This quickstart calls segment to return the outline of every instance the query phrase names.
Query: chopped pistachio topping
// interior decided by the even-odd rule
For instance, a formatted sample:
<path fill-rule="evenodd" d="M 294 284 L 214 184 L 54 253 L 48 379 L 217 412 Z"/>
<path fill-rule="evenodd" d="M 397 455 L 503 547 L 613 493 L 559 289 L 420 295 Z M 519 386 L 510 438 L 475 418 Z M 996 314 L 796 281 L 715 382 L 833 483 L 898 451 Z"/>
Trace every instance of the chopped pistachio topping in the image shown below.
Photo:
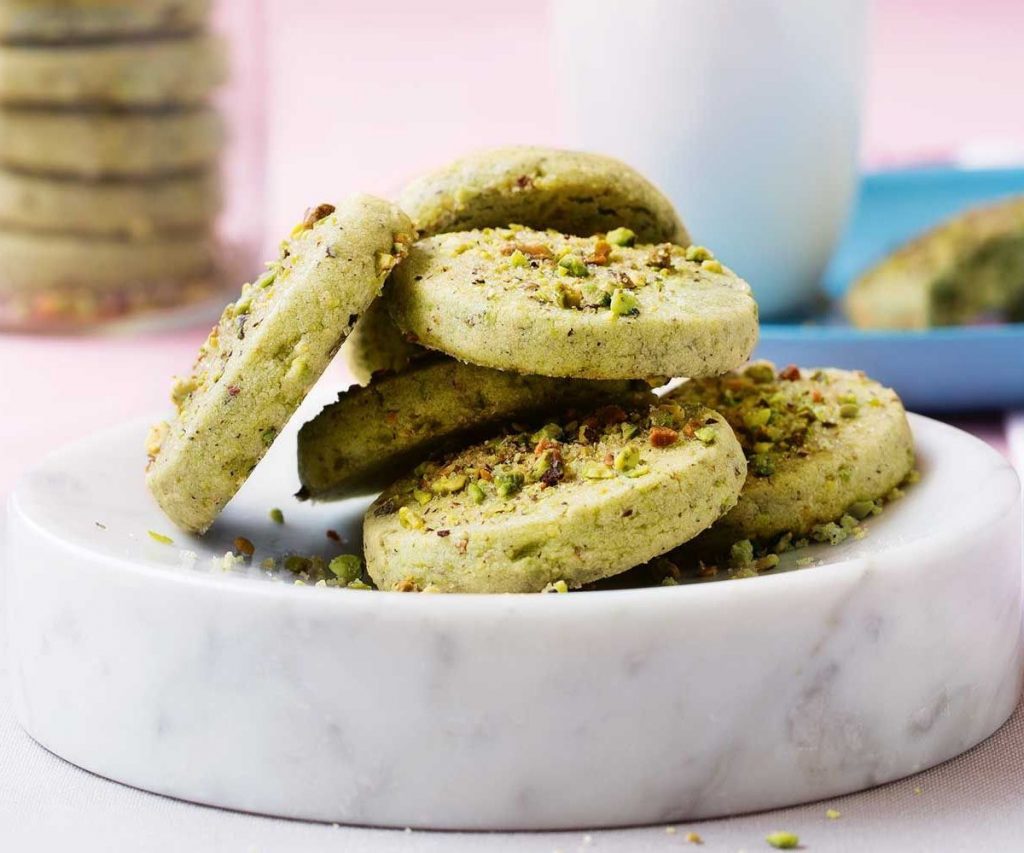
<path fill-rule="evenodd" d="M 568 593 L 569 589 L 565 580 L 558 580 L 548 584 L 542 589 L 542 593 Z"/>
<path fill-rule="evenodd" d="M 634 314 L 638 312 L 638 301 L 635 295 L 628 291 L 620 288 L 613 290 L 609 306 L 613 316 L 624 316 Z"/>
<path fill-rule="evenodd" d="M 579 257 L 573 254 L 567 254 L 558 261 L 558 266 L 563 269 L 570 275 L 574 277 L 586 277 L 590 274 L 587 266 Z"/>
<path fill-rule="evenodd" d="M 766 836 L 766 842 L 772 847 L 778 849 L 794 849 L 798 847 L 800 842 L 798 836 L 794 833 L 782 831 L 777 831 Z"/>
<path fill-rule="evenodd" d="M 152 530 L 148 530 L 147 532 L 150 538 L 159 543 L 164 544 L 173 544 L 173 539 L 170 537 Z"/>
<path fill-rule="evenodd" d="M 607 232 L 605 240 L 610 244 L 622 247 L 628 247 L 633 246 L 636 241 L 636 234 L 630 229 L 623 227 L 619 227 Z"/>
<path fill-rule="evenodd" d="M 686 250 L 685 255 L 686 261 L 697 262 L 701 262 L 713 259 L 714 255 L 710 250 L 703 246 L 697 245 L 691 245 Z"/>
<path fill-rule="evenodd" d="M 274 523 L 279 524 L 284 524 L 285 520 L 284 515 L 281 509 L 277 508 L 272 508 L 269 512 L 269 517 Z"/>
<path fill-rule="evenodd" d="M 360 557 L 350 554 L 344 554 L 333 558 L 328 565 L 329 570 L 338 580 L 347 585 L 359 579 L 362 569 L 362 561 Z"/>
<path fill-rule="evenodd" d="M 830 820 L 835 820 L 841 818 L 841 812 L 832 808 L 828 808 L 825 813 L 826 818 Z"/>

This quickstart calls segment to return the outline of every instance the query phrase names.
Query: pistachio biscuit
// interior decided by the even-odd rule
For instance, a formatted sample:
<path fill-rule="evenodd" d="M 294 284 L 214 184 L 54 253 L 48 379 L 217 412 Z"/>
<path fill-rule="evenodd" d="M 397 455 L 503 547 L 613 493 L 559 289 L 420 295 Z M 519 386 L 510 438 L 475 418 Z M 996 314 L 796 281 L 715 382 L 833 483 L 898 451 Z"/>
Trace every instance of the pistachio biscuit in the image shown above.
<path fill-rule="evenodd" d="M 216 248 L 214 241 L 207 235 L 162 235 L 134 241 L 98 239 L 74 235 L 57 235 L 24 231 L 0 230 L 0 264 L 4 265 L 0 279 L 0 292 L 43 292 L 64 287 L 85 286 L 94 291 L 113 290 L 128 286 L 143 287 L 160 282 L 172 282 L 209 275 L 215 266 Z"/>
<path fill-rule="evenodd" d="M 634 245 L 634 234 L 623 228 L 590 238 L 570 237 L 554 232 L 515 227 L 450 233 L 421 240 L 412 247 L 407 261 L 397 268 L 386 293 L 396 324 L 421 344 L 474 364 L 532 374 L 602 379 L 641 378 L 660 375 L 711 376 L 735 367 L 748 358 L 758 338 L 757 308 L 749 287 L 702 247 L 685 248 L 666 243 L 653 246 Z"/>
<path fill-rule="evenodd" d="M 0 110 L 0 166 L 45 174 L 98 178 L 102 177 L 143 178 L 201 169 L 213 163 L 220 150 L 223 138 L 222 125 L 215 109 L 204 107 L 158 112 L 82 112 L 8 107 Z"/>
<path fill-rule="evenodd" d="M 649 181 L 625 163 L 597 154 L 527 146 L 519 146 L 482 151 L 432 172 L 411 183 L 401 194 L 399 204 L 411 215 L 423 236 L 447 232 L 517 224 L 579 236 L 588 236 L 625 227 L 631 229 L 640 243 L 670 242 L 685 246 L 690 242 L 688 233 L 670 201 Z M 345 357 L 357 380 L 364 384 L 377 369 L 402 369 L 420 350 L 395 330 L 382 303 L 371 308 L 346 345 Z"/>
<path fill-rule="evenodd" d="M 853 285 L 846 298 L 847 314 L 856 326 L 864 328 L 922 328 L 970 323 L 991 319 L 1024 321 L 1024 197 L 1018 196 L 963 213 L 946 221 L 906 244 L 860 277 Z"/>
<path fill-rule="evenodd" d="M 337 207 L 322 205 L 312 211 L 283 245 L 281 256 L 255 283 L 244 285 L 239 300 L 228 306 L 200 352 L 190 377 L 177 380 L 171 396 L 178 410 L 174 420 L 154 426 L 148 441 L 147 486 L 167 515 L 184 530 L 204 532 L 246 479 L 325 368 L 359 316 L 378 294 L 390 269 L 402 258 L 414 235 L 410 220 L 392 204 L 369 196 L 354 196 Z"/>
<path fill-rule="evenodd" d="M 534 431 L 513 432 L 424 464 L 383 492 L 368 510 L 364 522 L 364 547 L 368 573 L 380 589 L 434 589 L 445 592 L 537 592 L 558 581 L 572 588 L 622 572 L 693 537 L 734 505 L 746 473 L 742 450 L 722 416 L 707 409 L 660 402 L 627 410 L 611 405 L 583 417 L 568 413 Z"/>
<path fill-rule="evenodd" d="M 303 498 L 328 499 L 381 489 L 394 476 L 455 441 L 531 414 L 570 406 L 589 407 L 601 400 L 622 402 L 633 392 L 632 383 L 579 381 L 515 374 L 464 364 L 440 355 L 422 359 L 402 373 L 379 375 L 366 387 L 349 389 L 300 430 L 298 440 L 298 464 Z"/>
<path fill-rule="evenodd" d="M 55 233 L 141 239 L 162 235 L 200 232 L 207 228 L 220 208 L 220 193 L 218 177 L 213 171 L 208 171 L 136 181 L 79 180 L 0 170 L 0 223 L 3 227 Z"/>
<path fill-rule="evenodd" d="M 802 537 L 817 525 L 833 521 L 848 513 L 860 519 L 873 510 L 874 505 L 909 475 L 915 462 L 913 439 L 904 408 L 897 394 L 858 372 L 833 369 L 803 370 L 791 365 L 777 374 L 772 364 L 759 361 L 743 370 L 715 378 L 689 381 L 667 394 L 667 399 L 686 405 L 704 405 L 720 411 L 735 432 L 747 458 L 748 475 L 737 505 L 687 548 L 710 553 L 723 550 L 742 539 L 769 544 L 784 536 Z"/>
<path fill-rule="evenodd" d="M 209 14 L 210 0 L 3 0 L 0 4 L 0 41 L 8 43 L 47 44 L 187 33 L 203 27 Z"/>
<path fill-rule="evenodd" d="M 49 47 L 0 45 L 0 103 L 15 105 L 134 107 L 150 108 L 171 105 L 195 104 L 206 98 L 226 77 L 225 52 L 220 40 L 210 35 L 139 42 L 135 41 Z"/>
<path fill-rule="evenodd" d="M 527 146 L 517 146 L 482 151 L 458 160 L 410 183 L 400 194 L 399 205 L 410 214 L 422 236 L 487 227 L 505 227 L 512 223 L 583 236 L 607 232 L 624 225 L 632 229 L 641 243 L 670 242 L 685 246 L 690 242 L 686 229 L 669 200 L 650 182 L 631 167 L 615 159 L 597 154 Z"/>

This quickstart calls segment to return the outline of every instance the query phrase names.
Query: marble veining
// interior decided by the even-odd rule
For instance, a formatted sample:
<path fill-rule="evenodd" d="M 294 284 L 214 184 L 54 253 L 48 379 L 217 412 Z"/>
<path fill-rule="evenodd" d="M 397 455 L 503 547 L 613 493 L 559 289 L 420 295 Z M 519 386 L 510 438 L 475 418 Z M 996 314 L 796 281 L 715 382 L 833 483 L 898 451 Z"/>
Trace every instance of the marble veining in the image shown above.
<path fill-rule="evenodd" d="M 839 794 L 900 777 L 950 758 L 988 736 L 1009 716 L 1022 690 L 1020 488 L 1012 469 L 989 448 L 948 426 L 913 418 L 925 477 L 908 495 L 870 523 L 867 538 L 818 553 L 823 565 L 761 578 L 678 587 L 558 596 L 422 596 L 294 587 L 241 574 L 187 568 L 214 561 L 235 530 L 280 549 L 323 539 L 323 529 L 352 530 L 363 503 L 296 508 L 280 498 L 294 475 L 289 454 L 270 454 L 207 541 L 177 535 L 172 548 L 147 539 L 146 529 L 169 530 L 143 491 L 137 456 L 144 427 L 133 424 L 53 456 L 23 482 L 11 500 L 7 561 L 11 671 L 18 718 L 34 739 L 75 764 L 125 783 L 190 800 L 282 816 L 364 824 L 441 828 L 579 828 L 680 820 L 775 807 Z M 286 530 L 264 523 L 268 507 L 285 505 Z"/>

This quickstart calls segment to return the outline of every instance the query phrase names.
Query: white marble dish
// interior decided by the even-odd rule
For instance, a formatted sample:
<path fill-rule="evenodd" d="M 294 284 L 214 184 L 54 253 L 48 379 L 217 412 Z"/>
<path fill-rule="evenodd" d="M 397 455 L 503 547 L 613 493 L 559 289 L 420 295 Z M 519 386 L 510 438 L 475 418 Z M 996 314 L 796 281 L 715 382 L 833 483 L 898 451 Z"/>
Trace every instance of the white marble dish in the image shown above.
<path fill-rule="evenodd" d="M 257 543 L 257 558 L 291 549 L 337 553 L 326 528 L 351 536 L 364 502 L 315 507 L 295 505 L 292 436 L 278 443 L 208 537 L 201 541 L 173 532 L 146 495 L 141 478 L 143 424 L 108 431 L 49 457 L 24 480 L 11 499 L 7 548 L 11 667 L 17 715 L 40 744 L 83 768 L 141 788 L 203 803 L 288 817 L 376 825 L 445 828 L 580 828 L 688 819 L 781 806 L 846 793 L 912 773 L 956 755 L 987 737 L 1010 715 L 1022 687 L 1020 484 L 1009 465 L 982 442 L 943 424 L 914 417 L 923 480 L 869 524 L 866 538 L 814 552 L 823 565 L 748 579 L 679 587 L 540 596 L 435 596 L 302 587 L 266 579 L 259 571 L 225 572 L 212 565 L 239 533 Z M 282 506 L 288 523 L 275 526 L 266 516 L 270 506 Z M 147 529 L 174 536 L 173 546 L 153 541 Z"/>

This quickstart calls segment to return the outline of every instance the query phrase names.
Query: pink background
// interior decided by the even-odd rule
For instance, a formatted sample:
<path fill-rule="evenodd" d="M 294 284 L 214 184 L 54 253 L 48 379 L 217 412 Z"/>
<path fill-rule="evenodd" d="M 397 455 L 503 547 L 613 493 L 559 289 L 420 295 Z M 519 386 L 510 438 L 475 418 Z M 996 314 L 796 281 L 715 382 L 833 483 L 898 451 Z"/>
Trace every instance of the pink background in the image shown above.
<path fill-rule="evenodd" d="M 269 240 L 283 233 L 309 204 L 357 189 L 387 194 L 414 172 L 476 147 L 517 142 L 559 143 L 560 130 L 553 86 L 545 0 L 498 4 L 466 0 L 374 4 L 336 0 L 266 0 L 270 43 L 267 49 L 269 136 L 268 199 Z M 863 150 L 865 164 L 941 159 L 962 151 L 1016 157 L 1024 148 L 1024 112 L 1017 101 L 1024 76 L 1024 4 L 1018 0 L 877 0 L 872 21 Z M 204 331 L 197 329 L 145 338 L 0 338 L 0 494 L 8 488 L 19 471 L 50 448 L 94 429 L 165 408 L 171 373 L 186 371 Z"/>

